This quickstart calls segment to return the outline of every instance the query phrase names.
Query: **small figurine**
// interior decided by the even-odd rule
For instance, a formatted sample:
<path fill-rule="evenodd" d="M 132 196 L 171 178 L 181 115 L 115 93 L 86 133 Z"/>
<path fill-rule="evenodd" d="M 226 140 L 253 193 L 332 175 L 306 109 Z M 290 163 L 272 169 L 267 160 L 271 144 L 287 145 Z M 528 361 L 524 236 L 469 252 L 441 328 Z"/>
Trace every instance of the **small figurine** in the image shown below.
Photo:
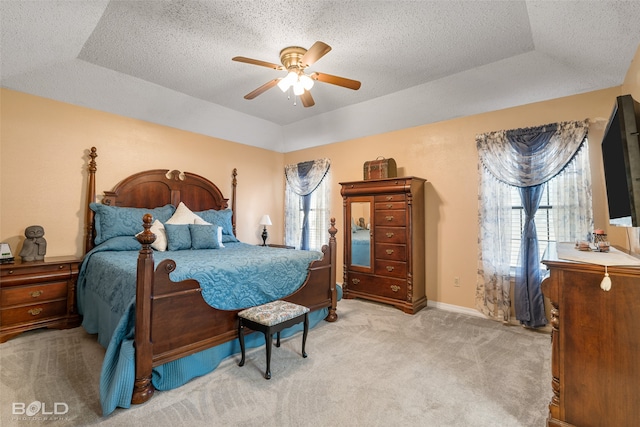
<path fill-rule="evenodd" d="M 42 226 L 36 225 L 25 228 L 25 238 L 20 254 L 22 261 L 39 261 L 44 260 L 46 252 L 46 241 L 44 237 L 44 230 Z"/>
<path fill-rule="evenodd" d="M 358 226 L 362 229 L 364 229 L 366 228 L 365 219 L 362 217 L 359 218 L 359 222 Z"/>

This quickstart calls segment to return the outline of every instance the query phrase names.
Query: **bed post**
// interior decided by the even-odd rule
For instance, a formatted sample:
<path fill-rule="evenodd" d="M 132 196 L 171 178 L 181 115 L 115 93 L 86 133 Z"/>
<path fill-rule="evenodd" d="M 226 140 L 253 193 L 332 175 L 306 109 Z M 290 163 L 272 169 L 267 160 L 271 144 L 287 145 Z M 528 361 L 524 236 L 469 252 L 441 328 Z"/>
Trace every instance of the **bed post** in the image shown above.
<path fill-rule="evenodd" d="M 336 219 L 332 217 L 330 220 L 331 225 L 329 229 L 330 238 L 329 243 L 331 261 L 330 276 L 331 284 L 330 282 L 331 296 L 331 305 L 326 320 L 330 322 L 336 321 L 338 317 L 336 311 L 337 307 L 336 272 L 336 260 L 337 256 L 336 251 L 336 235 L 338 230 L 335 227 Z"/>
<path fill-rule="evenodd" d="M 94 228 L 94 223 L 95 215 L 89 206 L 93 202 L 96 200 L 96 193 L 95 174 L 97 170 L 95 159 L 98 156 L 97 153 L 96 147 L 91 147 L 89 154 L 88 176 L 87 199 L 87 203 L 85 217 L 85 245 L 84 252 L 85 254 L 93 248 Z"/>
<path fill-rule="evenodd" d="M 153 349 L 151 339 L 151 299 L 154 277 L 154 265 L 153 250 L 150 245 L 156 240 L 156 236 L 150 230 L 153 220 L 152 215 L 146 213 L 143 217 L 144 231 L 137 236 L 137 240 L 141 243 L 142 247 L 139 253 L 137 267 L 136 311 L 135 344 L 135 380 L 132 401 L 133 405 L 143 403 L 153 397 L 154 389 L 152 382 L 152 371 Z"/>
<path fill-rule="evenodd" d="M 237 178 L 236 180 L 237 174 L 237 168 L 234 168 L 232 174 L 233 178 L 232 179 L 232 204 L 231 208 L 233 213 L 232 214 L 232 228 L 234 236 L 236 236 L 236 219 L 235 215 L 236 211 L 236 196 Z"/>

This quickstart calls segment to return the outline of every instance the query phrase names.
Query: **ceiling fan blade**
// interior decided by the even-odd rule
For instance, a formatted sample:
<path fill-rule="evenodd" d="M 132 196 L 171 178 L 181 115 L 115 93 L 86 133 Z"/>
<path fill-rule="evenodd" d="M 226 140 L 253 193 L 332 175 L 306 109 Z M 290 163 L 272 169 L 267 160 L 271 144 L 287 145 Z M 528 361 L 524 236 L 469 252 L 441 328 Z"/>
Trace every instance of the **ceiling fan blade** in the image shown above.
<path fill-rule="evenodd" d="M 313 79 L 322 82 L 340 86 L 354 90 L 358 90 L 361 86 L 361 82 L 354 80 L 332 75 L 323 73 L 314 72 L 309 76 Z"/>
<path fill-rule="evenodd" d="M 261 86 L 248 94 L 244 96 L 244 98 L 249 100 L 253 99 L 264 92 L 273 87 L 279 82 L 280 78 L 278 78 L 270 81 Z"/>
<path fill-rule="evenodd" d="M 305 90 L 303 94 L 299 96 L 301 97 L 300 98 L 304 107 L 310 107 L 314 105 L 315 105 L 314 99 L 313 98 L 311 94 L 308 90 Z"/>
<path fill-rule="evenodd" d="M 309 66 L 315 63 L 330 51 L 331 47 L 323 42 L 317 40 L 307 51 L 301 59 L 302 66 Z"/>
<path fill-rule="evenodd" d="M 265 67 L 277 70 L 281 70 L 285 68 L 281 65 L 279 65 L 272 63 L 268 62 L 249 58 L 238 56 L 231 59 L 234 61 L 241 62 L 256 65 Z"/>

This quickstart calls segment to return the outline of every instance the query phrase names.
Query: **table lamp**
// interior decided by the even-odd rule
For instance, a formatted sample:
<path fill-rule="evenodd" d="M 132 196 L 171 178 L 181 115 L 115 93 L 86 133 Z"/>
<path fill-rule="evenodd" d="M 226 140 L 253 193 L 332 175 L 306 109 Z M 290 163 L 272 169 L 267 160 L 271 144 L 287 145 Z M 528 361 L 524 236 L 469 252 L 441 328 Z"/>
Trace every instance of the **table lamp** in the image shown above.
<path fill-rule="evenodd" d="M 268 225 L 272 225 L 269 215 L 265 214 L 260 221 L 259 225 L 263 225 L 263 230 L 262 234 L 263 244 L 262 246 L 266 246 L 266 242 L 268 235 L 266 226 Z"/>

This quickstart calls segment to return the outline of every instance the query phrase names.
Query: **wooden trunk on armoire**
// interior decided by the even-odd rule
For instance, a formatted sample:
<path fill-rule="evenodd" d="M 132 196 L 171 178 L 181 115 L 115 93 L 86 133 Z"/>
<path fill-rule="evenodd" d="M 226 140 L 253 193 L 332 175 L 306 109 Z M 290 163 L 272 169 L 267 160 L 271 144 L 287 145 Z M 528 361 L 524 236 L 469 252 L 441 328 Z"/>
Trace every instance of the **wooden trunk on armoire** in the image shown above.
<path fill-rule="evenodd" d="M 424 195 L 425 179 L 414 177 L 399 177 L 392 178 L 340 183 L 342 187 L 345 238 L 344 239 L 344 274 L 343 289 L 345 298 L 362 298 L 393 305 L 407 313 L 414 314 L 427 305 L 425 282 L 425 202 Z"/>

